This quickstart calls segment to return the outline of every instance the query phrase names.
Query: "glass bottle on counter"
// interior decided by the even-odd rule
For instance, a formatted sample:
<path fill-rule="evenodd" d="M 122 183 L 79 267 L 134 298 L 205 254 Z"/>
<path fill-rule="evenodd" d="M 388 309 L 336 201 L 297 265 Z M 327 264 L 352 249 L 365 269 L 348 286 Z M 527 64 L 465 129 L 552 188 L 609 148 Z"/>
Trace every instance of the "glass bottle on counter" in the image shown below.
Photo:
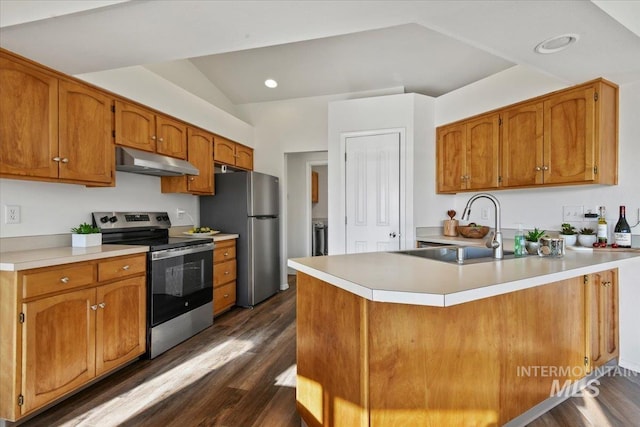
<path fill-rule="evenodd" d="M 615 242 L 619 247 L 624 248 L 631 248 L 631 229 L 626 219 L 626 213 L 625 206 L 620 206 L 619 218 L 614 230 Z"/>
<path fill-rule="evenodd" d="M 605 207 L 600 205 L 599 210 L 599 215 L 597 229 L 597 242 L 607 244 L 608 236 L 608 232 L 607 223 L 605 217 Z"/>
<path fill-rule="evenodd" d="M 526 255 L 525 242 L 525 237 L 521 222 L 519 223 L 517 232 L 515 233 L 514 240 L 514 257 L 522 257 Z"/>

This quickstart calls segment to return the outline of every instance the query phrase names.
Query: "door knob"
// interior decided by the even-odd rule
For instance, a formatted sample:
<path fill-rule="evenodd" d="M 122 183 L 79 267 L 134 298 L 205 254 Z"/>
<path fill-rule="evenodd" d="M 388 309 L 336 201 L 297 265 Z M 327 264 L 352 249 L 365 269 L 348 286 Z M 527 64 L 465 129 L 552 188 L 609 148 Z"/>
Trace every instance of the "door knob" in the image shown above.
<path fill-rule="evenodd" d="M 394 238 L 397 236 L 395 232 L 391 232 L 390 234 L 389 232 L 389 237 Z"/>

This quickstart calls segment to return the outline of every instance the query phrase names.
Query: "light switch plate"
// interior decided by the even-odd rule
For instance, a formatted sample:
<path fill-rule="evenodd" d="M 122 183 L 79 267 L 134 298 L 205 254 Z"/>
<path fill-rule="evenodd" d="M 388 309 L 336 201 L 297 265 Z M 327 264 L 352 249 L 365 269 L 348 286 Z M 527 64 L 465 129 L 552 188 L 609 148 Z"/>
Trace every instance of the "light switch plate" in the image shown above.
<path fill-rule="evenodd" d="M 584 221 L 584 206 L 563 206 L 563 223 L 580 222 Z"/>

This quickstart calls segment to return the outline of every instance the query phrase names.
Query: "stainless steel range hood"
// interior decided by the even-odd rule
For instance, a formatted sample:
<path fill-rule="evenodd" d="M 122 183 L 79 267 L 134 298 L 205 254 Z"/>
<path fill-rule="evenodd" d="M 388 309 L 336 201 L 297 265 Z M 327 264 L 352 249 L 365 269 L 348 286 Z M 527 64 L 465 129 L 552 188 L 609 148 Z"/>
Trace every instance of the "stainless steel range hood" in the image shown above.
<path fill-rule="evenodd" d="M 199 170 L 187 161 L 157 154 L 126 147 L 116 147 L 116 170 L 120 171 L 157 176 L 171 176 L 194 175 L 199 175 Z"/>

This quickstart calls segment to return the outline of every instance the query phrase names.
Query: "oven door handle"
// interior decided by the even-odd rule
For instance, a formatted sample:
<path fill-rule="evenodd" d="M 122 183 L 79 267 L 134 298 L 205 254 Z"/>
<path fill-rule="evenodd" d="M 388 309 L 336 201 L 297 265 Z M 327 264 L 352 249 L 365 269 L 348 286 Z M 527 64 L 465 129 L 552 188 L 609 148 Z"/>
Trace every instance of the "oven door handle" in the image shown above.
<path fill-rule="evenodd" d="M 153 261 L 163 259 L 178 257 L 190 254 L 198 253 L 202 252 L 211 251 L 214 249 L 214 243 L 207 243 L 205 244 L 197 245 L 186 247 L 163 250 L 151 253 L 151 260 Z"/>

